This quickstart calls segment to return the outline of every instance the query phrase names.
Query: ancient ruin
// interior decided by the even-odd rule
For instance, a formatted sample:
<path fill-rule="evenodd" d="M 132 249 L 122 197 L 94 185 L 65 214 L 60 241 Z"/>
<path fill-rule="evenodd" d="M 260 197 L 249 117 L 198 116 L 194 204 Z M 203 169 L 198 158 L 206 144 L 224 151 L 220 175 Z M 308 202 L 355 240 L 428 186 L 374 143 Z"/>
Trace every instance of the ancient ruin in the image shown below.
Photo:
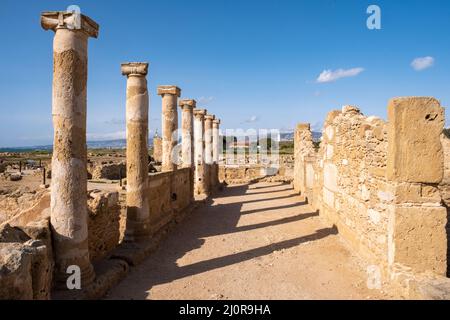
<path fill-rule="evenodd" d="M 86 168 L 87 164 L 86 133 L 87 91 L 87 45 L 89 37 L 97 38 L 99 26 L 89 18 L 82 15 L 81 22 L 81 29 L 72 29 L 69 24 L 72 14 L 57 12 L 44 12 L 41 17 L 41 25 L 46 30 L 52 29 L 55 33 L 53 49 L 54 62 L 53 89 L 53 104 L 52 108 L 54 132 L 54 148 L 52 162 L 51 219 L 51 225 L 53 232 L 55 259 L 55 276 L 57 281 L 62 281 L 64 286 L 67 278 L 67 268 L 72 265 L 77 265 L 81 270 L 83 285 L 88 285 L 93 281 L 94 273 L 89 257 L 88 245 L 87 204 L 86 198 L 87 190 L 87 183 Z"/>
<path fill-rule="evenodd" d="M 41 13 L 41 28 L 54 31 L 52 116 L 54 133 L 53 148 L 43 160 L 0 162 L 2 189 L 0 193 L 0 299 L 46 300 L 51 299 L 271 299 L 450 299 L 450 209 L 450 139 L 444 132 L 445 116 L 441 102 L 432 97 L 397 97 L 387 103 L 387 120 L 363 114 L 359 107 L 350 105 L 329 112 L 324 122 L 321 138 L 316 138 L 307 119 L 298 119 L 293 138 L 293 150 L 280 155 L 279 137 L 251 140 L 248 132 L 242 141 L 225 135 L 220 110 L 202 109 L 193 98 L 179 100 L 181 89 L 173 85 L 159 85 L 156 90 L 161 99 L 161 113 L 154 102 L 150 110 L 149 93 L 156 89 L 147 83 L 149 62 L 128 62 L 121 64 L 121 74 L 127 78 L 123 110 L 126 117 L 126 148 L 97 154 L 87 150 L 88 39 L 98 37 L 99 25 L 88 17 L 74 12 L 57 11 Z M 149 146 L 150 113 L 162 114 L 162 136 L 155 135 Z"/>
<path fill-rule="evenodd" d="M 147 84 L 148 63 L 126 63 L 122 65 L 122 74 L 127 76 L 126 102 L 127 144 L 127 214 L 126 241 L 135 241 L 148 235 L 149 227 L 149 207 L 147 190 L 148 180 L 148 125 L 149 103 Z"/>

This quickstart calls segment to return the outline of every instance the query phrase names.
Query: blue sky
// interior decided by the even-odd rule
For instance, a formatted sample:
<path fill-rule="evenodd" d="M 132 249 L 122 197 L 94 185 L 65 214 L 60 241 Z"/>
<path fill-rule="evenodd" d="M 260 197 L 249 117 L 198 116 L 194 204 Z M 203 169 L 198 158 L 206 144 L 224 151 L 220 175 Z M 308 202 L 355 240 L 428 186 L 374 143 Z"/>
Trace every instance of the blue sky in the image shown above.
<path fill-rule="evenodd" d="M 73 4 L 79 5 L 84 13 L 100 24 L 100 38 L 90 40 L 88 94 L 88 137 L 92 140 L 121 137 L 125 130 L 125 79 L 120 72 L 120 63 L 127 61 L 149 61 L 150 130 L 160 129 L 161 99 L 156 93 L 157 84 L 174 84 L 182 88 L 182 97 L 198 99 L 200 107 L 205 107 L 222 119 L 222 128 L 268 128 L 291 129 L 298 122 L 308 122 L 318 128 L 328 112 L 347 104 L 358 105 L 366 115 L 375 115 L 385 118 L 388 99 L 397 96 L 435 96 L 447 107 L 450 102 L 450 0 L 409 1 L 317 0 L 302 1 L 268 0 L 198 0 L 146 1 L 142 0 L 48 1 L 0 0 L 0 27 L 2 38 L 0 54 L 0 147 L 41 145 L 52 143 L 51 108 L 52 57 L 52 32 L 41 29 L 39 19 L 41 11 L 62 10 Z M 382 11 L 382 30 L 370 30 L 366 28 L 367 8 L 371 4 L 379 5 Z M 318 78 L 330 81 L 339 69 L 344 77 L 332 82 L 317 82 Z M 415 64 L 426 68 L 416 71 L 411 64 L 415 58 L 424 58 Z"/>

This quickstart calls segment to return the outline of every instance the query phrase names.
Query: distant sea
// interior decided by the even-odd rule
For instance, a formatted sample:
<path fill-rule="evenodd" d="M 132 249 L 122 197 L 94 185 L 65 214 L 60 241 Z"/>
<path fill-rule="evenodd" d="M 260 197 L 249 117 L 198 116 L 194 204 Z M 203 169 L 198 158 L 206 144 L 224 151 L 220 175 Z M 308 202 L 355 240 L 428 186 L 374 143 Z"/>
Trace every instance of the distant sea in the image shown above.
<path fill-rule="evenodd" d="M 88 141 L 87 143 L 88 149 L 122 149 L 126 147 L 126 139 L 119 139 L 117 140 L 93 141 Z M 39 146 L 19 147 L 0 148 L 0 152 L 26 152 L 41 151 L 45 151 L 52 152 L 53 145 L 43 145 Z M 152 139 L 149 139 L 150 146 L 152 146 Z"/>
<path fill-rule="evenodd" d="M 88 149 L 122 149 L 126 147 L 126 139 L 118 139 L 116 140 L 92 141 L 87 142 Z M 39 146 L 19 147 L 0 148 L 0 152 L 22 152 L 45 151 L 52 152 L 53 145 L 43 145 Z M 280 134 L 281 141 L 293 141 L 294 136 L 294 132 L 284 132 Z M 320 132 L 312 132 L 314 140 L 320 140 L 321 134 Z M 151 147 L 153 144 L 153 138 L 149 138 L 149 146 Z"/>

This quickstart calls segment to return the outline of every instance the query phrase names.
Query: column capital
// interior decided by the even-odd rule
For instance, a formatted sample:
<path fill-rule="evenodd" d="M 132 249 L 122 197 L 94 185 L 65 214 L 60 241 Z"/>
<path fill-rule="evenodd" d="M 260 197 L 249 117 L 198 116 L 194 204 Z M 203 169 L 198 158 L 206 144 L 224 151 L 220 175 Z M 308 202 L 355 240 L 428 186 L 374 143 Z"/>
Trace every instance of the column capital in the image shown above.
<path fill-rule="evenodd" d="M 183 110 L 186 107 L 190 109 L 194 109 L 196 106 L 196 100 L 192 99 L 184 99 L 179 101 L 179 105 Z"/>
<path fill-rule="evenodd" d="M 205 116 L 207 112 L 207 110 L 205 109 L 194 109 L 194 116 L 198 118 L 203 119 Z"/>
<path fill-rule="evenodd" d="M 208 115 L 205 115 L 205 120 L 212 121 L 215 119 L 215 116 L 210 114 L 206 114 Z"/>
<path fill-rule="evenodd" d="M 99 25 L 94 21 L 90 18 L 82 14 L 74 12 L 58 11 L 48 11 L 41 13 L 41 25 L 44 30 L 51 30 L 55 31 L 59 29 L 67 29 L 76 31 L 78 30 L 83 32 L 90 37 L 97 38 L 99 30 Z"/>
<path fill-rule="evenodd" d="M 214 119 L 213 124 L 216 125 L 220 125 L 221 121 L 220 119 Z"/>
<path fill-rule="evenodd" d="M 122 75 L 129 77 L 130 76 L 146 76 L 148 72 L 148 68 L 149 64 L 145 62 L 129 62 L 125 63 L 121 63 L 121 69 Z"/>
<path fill-rule="evenodd" d="M 176 86 L 170 85 L 162 85 L 157 87 L 157 94 L 163 96 L 161 95 L 168 94 L 175 95 L 178 97 L 180 97 L 181 91 L 181 89 Z"/>
<path fill-rule="evenodd" d="M 310 129 L 310 124 L 308 123 L 299 123 L 296 125 L 296 129 L 300 131 L 307 130 L 309 131 Z"/>

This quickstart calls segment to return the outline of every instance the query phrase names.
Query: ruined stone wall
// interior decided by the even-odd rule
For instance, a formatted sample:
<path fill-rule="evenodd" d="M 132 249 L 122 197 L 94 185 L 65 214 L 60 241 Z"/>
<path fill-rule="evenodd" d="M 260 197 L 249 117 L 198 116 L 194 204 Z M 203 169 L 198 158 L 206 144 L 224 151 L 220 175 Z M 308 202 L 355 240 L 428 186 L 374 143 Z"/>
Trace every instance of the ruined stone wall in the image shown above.
<path fill-rule="evenodd" d="M 279 155 L 279 157 L 269 158 L 268 161 L 260 161 L 255 157 L 249 157 L 248 155 L 243 158 L 238 159 L 231 157 L 220 163 L 218 170 L 219 181 L 229 184 L 244 184 L 259 180 L 267 177 L 271 182 L 291 182 L 294 177 L 294 155 Z"/>
<path fill-rule="evenodd" d="M 18 214 L 30 208 L 42 198 L 47 191 L 42 189 L 43 190 L 31 190 L 25 187 L 26 188 L 17 188 L 13 190 L 0 190 L 0 224 L 12 218 Z"/>
<path fill-rule="evenodd" d="M 174 171 L 162 172 L 149 175 L 148 194 L 149 203 L 151 232 L 152 234 L 156 233 L 173 219 L 176 215 L 184 210 L 191 204 L 192 194 L 193 195 L 190 168 L 183 168 Z"/>
<path fill-rule="evenodd" d="M 294 167 L 293 182 L 294 190 L 302 194 L 306 192 L 306 179 L 307 175 L 305 158 L 312 156 L 315 152 L 313 144 L 312 134 L 309 124 L 298 124 L 295 131 L 294 138 Z"/>
<path fill-rule="evenodd" d="M 450 276 L 450 216 L 450 139 L 443 134 L 441 137 L 441 142 L 443 147 L 444 153 L 444 177 L 439 187 L 441 193 L 441 197 L 445 206 L 447 210 L 447 228 L 446 226 L 447 234 L 447 265 L 448 263 L 447 272 L 447 276 Z"/>
<path fill-rule="evenodd" d="M 105 257 L 119 244 L 120 233 L 119 229 L 120 211 L 120 206 L 118 200 L 118 193 L 103 192 L 99 190 L 95 190 L 89 193 L 88 204 L 88 239 L 90 260 L 93 262 L 100 260 Z"/>
<path fill-rule="evenodd" d="M 91 163 L 88 167 L 88 171 L 90 178 L 94 180 L 105 179 L 114 180 L 118 180 L 126 177 L 126 168 L 125 163 Z"/>
<path fill-rule="evenodd" d="M 249 183 L 256 180 L 266 177 L 268 173 L 265 167 L 261 165 L 234 166 L 222 166 L 222 164 L 219 168 L 219 181 L 224 182 L 231 185 L 234 184 L 242 184 Z"/>
<path fill-rule="evenodd" d="M 49 299 L 52 285 L 52 275 L 54 263 L 54 253 L 51 235 L 52 231 L 49 224 L 50 216 L 50 194 L 47 190 L 43 190 L 35 201 L 30 201 L 30 207 L 18 213 L 8 220 L 0 224 L 0 299 Z M 88 210 L 88 240 L 90 261 L 95 262 L 107 256 L 119 244 L 119 222 L 120 210 L 117 193 L 98 191 L 90 191 L 87 198 Z"/>
<path fill-rule="evenodd" d="M 161 163 L 162 161 L 162 138 L 158 137 L 155 137 L 153 140 L 153 157 L 155 162 L 157 163 Z"/>
<path fill-rule="evenodd" d="M 449 173 L 448 160 L 444 169 L 444 152 L 449 158 L 448 141 L 439 141 L 444 121 L 443 110 L 434 98 L 396 98 L 391 101 L 388 108 L 388 123 L 376 117 L 364 117 L 357 107 L 346 106 L 340 111 L 330 111 L 324 125 L 324 130 L 320 149 L 305 156 L 300 153 L 302 146 L 296 146 L 295 186 L 297 191 L 303 191 L 307 199 L 326 221 L 336 225 L 342 238 L 375 269 L 375 273 L 385 280 L 399 279 L 404 270 L 416 274 L 428 272 L 438 275 L 445 275 L 447 267 L 447 209 L 441 205 L 448 202 L 449 195 L 448 190 Z M 297 141 L 305 141 L 298 136 Z"/>
<path fill-rule="evenodd" d="M 318 157 L 319 165 L 322 170 L 319 184 L 323 186 L 321 193 L 321 214 L 338 226 L 340 234 L 354 247 L 371 261 L 377 261 L 387 266 L 388 256 L 388 208 L 392 201 L 392 196 L 388 195 L 390 190 L 385 177 L 387 149 L 387 130 L 386 123 L 380 119 L 372 117 L 367 118 L 361 114 L 357 108 L 351 107 L 344 107 L 342 112 L 334 112 L 330 113 L 325 123 L 323 138 Z"/>

